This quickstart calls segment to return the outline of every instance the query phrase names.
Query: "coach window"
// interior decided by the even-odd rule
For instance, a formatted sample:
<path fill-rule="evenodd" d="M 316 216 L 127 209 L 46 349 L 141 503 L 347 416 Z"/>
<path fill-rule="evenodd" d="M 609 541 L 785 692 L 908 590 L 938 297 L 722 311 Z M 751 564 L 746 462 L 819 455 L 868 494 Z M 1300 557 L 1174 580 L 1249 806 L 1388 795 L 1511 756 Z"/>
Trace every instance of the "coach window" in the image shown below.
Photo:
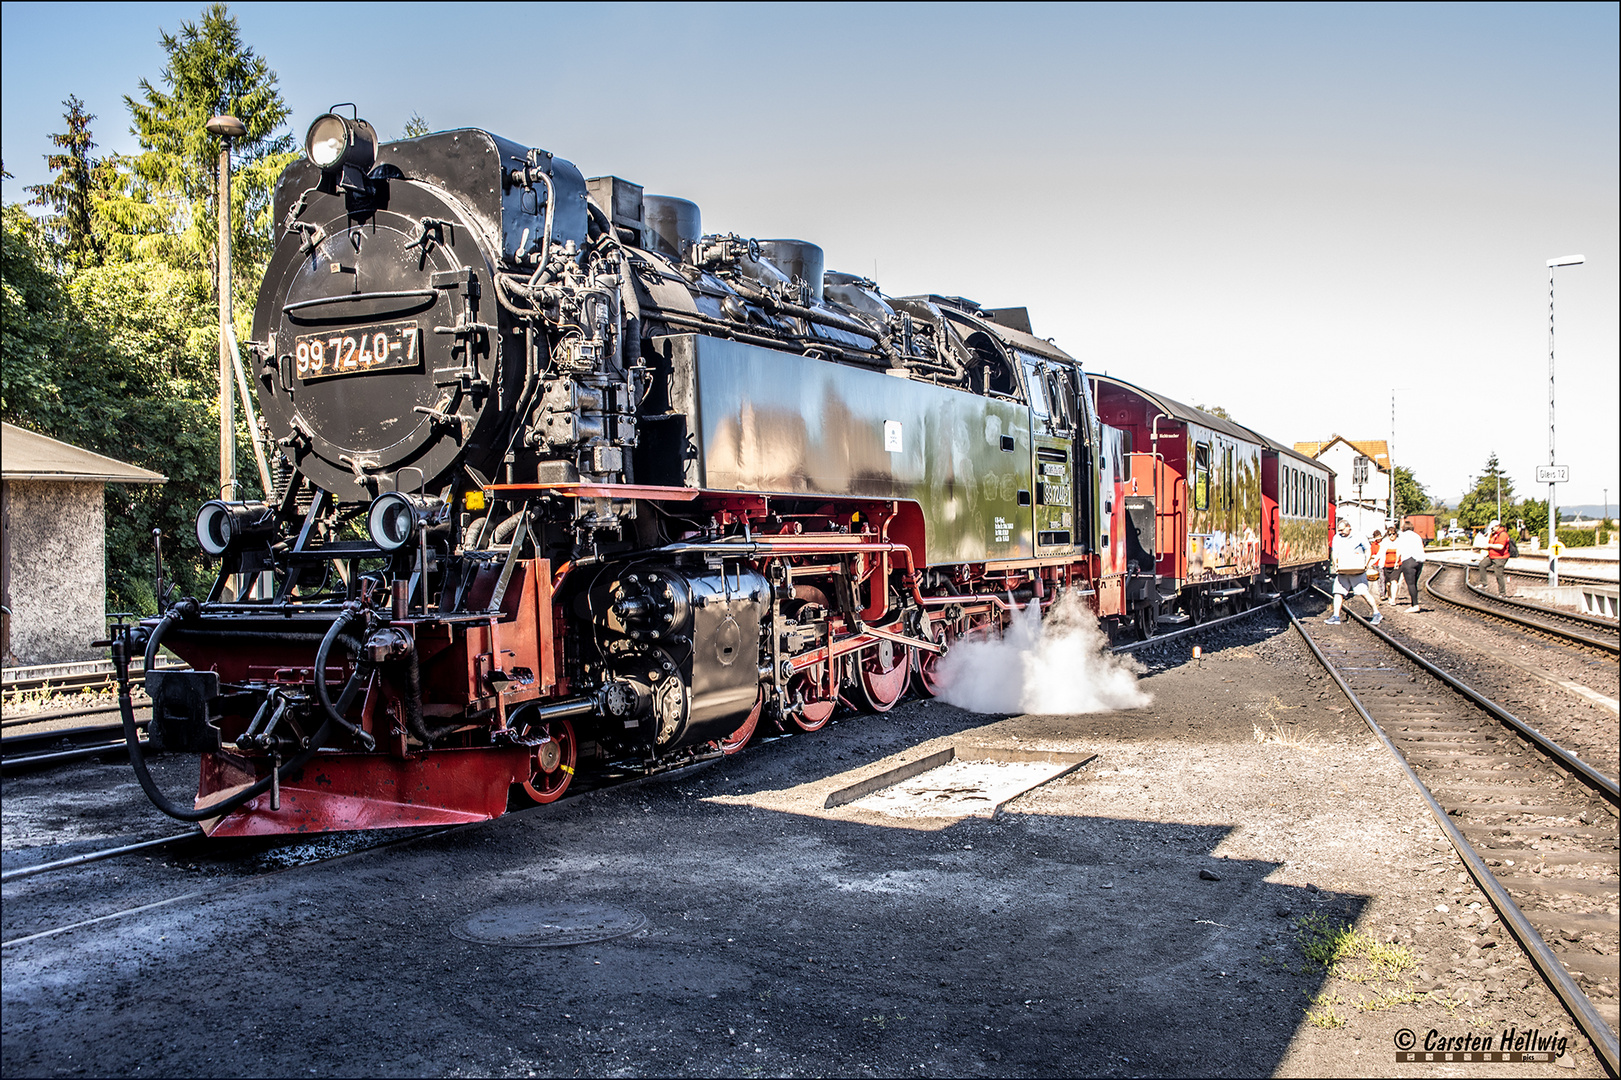
<path fill-rule="evenodd" d="M 1224 506 L 1230 509 L 1234 500 L 1234 459 L 1233 448 L 1229 446 L 1223 449 L 1222 482 Z"/>
<path fill-rule="evenodd" d="M 1197 511 L 1209 509 L 1210 463 L 1210 448 L 1208 444 L 1198 443 L 1195 450 L 1194 506 Z"/>
<path fill-rule="evenodd" d="M 1292 516 L 1294 512 L 1294 472 L 1286 466 L 1283 470 L 1284 494 L 1281 501 L 1283 515 Z"/>

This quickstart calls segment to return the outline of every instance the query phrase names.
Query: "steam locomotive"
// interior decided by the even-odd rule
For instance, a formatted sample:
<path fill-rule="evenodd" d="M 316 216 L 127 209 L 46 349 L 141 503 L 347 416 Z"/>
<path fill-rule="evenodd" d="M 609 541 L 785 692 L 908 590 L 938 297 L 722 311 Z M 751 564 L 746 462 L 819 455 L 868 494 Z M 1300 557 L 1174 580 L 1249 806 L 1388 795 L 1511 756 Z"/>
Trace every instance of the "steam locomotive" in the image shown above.
<path fill-rule="evenodd" d="M 513 798 L 552 802 L 587 765 L 647 773 L 741 750 L 762 723 L 815 732 L 840 707 L 884 713 L 909 691 L 936 692 L 941 658 L 959 640 L 996 631 L 1013 610 L 1079 592 L 1115 631 L 1144 633 L 1297 584 L 1326 556 L 1332 477 L 1319 464 L 1234 423 L 1112 378 L 1086 374 L 1076 359 L 1033 333 L 1025 308 L 989 309 L 957 295 L 888 296 L 864 276 L 827 270 L 814 243 L 703 233 L 698 206 L 611 176 L 591 179 L 554 154 L 471 128 L 382 144 L 366 121 L 332 112 L 317 118 L 274 195 L 279 238 L 263 282 L 248 350 L 276 474 L 265 501 L 209 501 L 197 515 L 197 542 L 221 567 L 207 598 L 184 598 L 116 635 L 126 732 L 138 779 L 161 810 L 226 836 L 469 822 L 501 815 Z M 201 755 L 200 791 L 189 804 L 172 801 L 152 780 L 135 732 L 127 670 L 144 654 L 151 748 Z M 159 669 L 160 649 L 179 655 L 191 670 Z"/>

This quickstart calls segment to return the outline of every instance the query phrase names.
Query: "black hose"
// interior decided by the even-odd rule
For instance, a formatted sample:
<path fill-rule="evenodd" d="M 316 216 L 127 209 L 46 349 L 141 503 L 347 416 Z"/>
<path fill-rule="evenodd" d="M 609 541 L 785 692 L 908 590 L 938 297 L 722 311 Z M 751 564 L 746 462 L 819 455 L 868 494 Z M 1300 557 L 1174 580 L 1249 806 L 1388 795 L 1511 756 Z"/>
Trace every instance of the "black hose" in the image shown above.
<path fill-rule="evenodd" d="M 181 821 L 198 822 L 227 815 L 270 789 L 273 782 L 279 783 L 303 767 L 318 751 L 331 729 L 330 723 L 323 723 L 306 748 L 273 773 L 264 777 L 242 791 L 226 799 L 202 808 L 180 806 L 172 802 L 159 790 L 148 769 L 136 725 L 129 681 L 128 635 L 118 638 L 112 650 L 119 686 L 119 706 L 131 764 L 141 787 L 154 806 L 167 815 Z M 159 623 L 149 639 L 146 652 L 149 666 L 166 631 L 183 616 L 173 608 Z"/>
<path fill-rule="evenodd" d="M 365 618 L 361 611 L 350 611 L 333 622 L 317 649 L 312 673 L 316 699 L 324 712 L 328 725 L 335 723 L 357 739 L 367 751 L 375 750 L 375 740 L 372 735 L 348 721 L 343 714 L 351 703 L 353 691 L 347 692 L 335 705 L 331 699 L 325 676 L 327 660 L 333 644 L 342 642 L 357 659 L 357 673 L 362 643 L 343 632 L 354 622 Z"/>

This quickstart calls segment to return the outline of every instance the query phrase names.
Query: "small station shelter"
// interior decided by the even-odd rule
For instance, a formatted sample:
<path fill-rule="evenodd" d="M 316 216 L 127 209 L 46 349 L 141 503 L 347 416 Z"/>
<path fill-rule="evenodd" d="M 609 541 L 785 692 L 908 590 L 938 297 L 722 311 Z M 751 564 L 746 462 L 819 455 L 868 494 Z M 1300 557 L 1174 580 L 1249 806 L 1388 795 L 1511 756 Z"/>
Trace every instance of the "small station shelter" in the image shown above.
<path fill-rule="evenodd" d="M 0 601 L 4 606 L 0 644 L 5 666 L 55 664 L 94 658 L 98 653 L 89 643 L 105 636 L 106 584 L 104 488 L 107 483 L 164 484 L 166 476 L 8 424 L 0 425 Z"/>

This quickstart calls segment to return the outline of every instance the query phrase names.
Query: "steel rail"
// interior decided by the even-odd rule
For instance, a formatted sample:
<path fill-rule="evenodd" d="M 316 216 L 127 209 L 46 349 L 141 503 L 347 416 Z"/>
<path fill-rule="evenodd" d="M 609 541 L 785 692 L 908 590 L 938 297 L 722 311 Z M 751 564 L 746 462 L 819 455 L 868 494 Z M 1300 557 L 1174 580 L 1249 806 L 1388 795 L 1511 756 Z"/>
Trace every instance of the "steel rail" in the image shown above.
<path fill-rule="evenodd" d="M 1424 582 L 1424 590 L 1436 600 L 1462 610 L 1496 619 L 1612 654 L 1621 654 L 1621 641 L 1612 641 L 1594 637 L 1550 623 L 1519 616 L 1507 611 L 1493 610 L 1485 606 L 1468 603 L 1442 595 L 1434 587 L 1435 580 L 1444 570 L 1449 568 L 1448 564 L 1441 564 Z M 1465 580 L 1467 585 L 1467 568 L 1465 568 Z"/>
<path fill-rule="evenodd" d="M 1115 647 L 1111 651 L 1115 653 L 1126 653 L 1137 649 L 1172 641 L 1202 631 L 1222 626 L 1283 604 L 1284 598 L 1280 597 L 1255 606 L 1245 611 L 1162 634 L 1158 634 L 1143 640 Z"/>
<path fill-rule="evenodd" d="M 42 766 L 66 764 L 116 754 L 128 754 L 128 745 L 122 738 L 119 742 L 41 754 L 18 755 L 0 760 L 0 772 L 8 774 Z M 149 740 L 139 744 L 143 751 L 151 749 L 153 744 Z"/>
<path fill-rule="evenodd" d="M 1465 573 L 1465 584 L 1470 592 L 1491 603 L 1504 604 L 1534 614 L 1572 622 L 1599 630 L 1616 630 L 1618 625 L 1616 620 L 1589 615 L 1583 612 L 1567 611 L 1515 596 L 1493 596 L 1481 586 L 1469 582 Z"/>
<path fill-rule="evenodd" d="M 59 720 L 119 712 L 120 706 L 116 704 L 65 710 L 53 710 L 12 716 L 0 721 L 0 728 L 12 728 L 22 726 L 29 726 Z M 150 709 L 150 702 L 135 705 L 136 710 Z"/>
<path fill-rule="evenodd" d="M 1303 626 L 1286 603 L 1283 608 L 1312 653 L 1344 693 L 1348 701 L 1401 768 L 1485 896 L 1597 1050 L 1609 1073 L 1615 1077 L 1621 1069 L 1621 1041 L 1531 922 L 1509 892 L 1495 876 L 1444 809 Z M 1439 671 L 1364 622 L 1365 626 L 1434 673 Z M 1461 685 L 1441 674 L 1442 679 L 1455 688 Z M 1467 696 L 1478 704 L 1480 700 L 1471 690 Z"/>
<path fill-rule="evenodd" d="M 1344 612 L 1391 647 L 1526 739 L 1568 771 L 1576 775 L 1613 804 L 1621 805 L 1621 787 L 1616 779 L 1607 776 L 1527 723 L 1475 690 L 1455 675 L 1439 667 L 1379 628 L 1370 624 L 1366 618 L 1352 611 L 1346 605 Z M 1313 589 L 1325 597 L 1330 595 L 1314 584 Z"/>
<path fill-rule="evenodd" d="M 65 728 L 48 729 L 0 738 L 0 756 L 30 752 L 30 748 L 44 747 L 59 742 L 95 744 L 95 737 L 100 736 L 104 738 L 122 734 L 122 723 L 110 724 L 96 724 Z M 149 720 L 137 720 L 138 726 L 151 724 Z"/>
<path fill-rule="evenodd" d="M 150 849 L 204 836 L 200 828 L 185 833 L 148 840 L 109 849 L 105 849 L 0 873 L 1 883 Z"/>

